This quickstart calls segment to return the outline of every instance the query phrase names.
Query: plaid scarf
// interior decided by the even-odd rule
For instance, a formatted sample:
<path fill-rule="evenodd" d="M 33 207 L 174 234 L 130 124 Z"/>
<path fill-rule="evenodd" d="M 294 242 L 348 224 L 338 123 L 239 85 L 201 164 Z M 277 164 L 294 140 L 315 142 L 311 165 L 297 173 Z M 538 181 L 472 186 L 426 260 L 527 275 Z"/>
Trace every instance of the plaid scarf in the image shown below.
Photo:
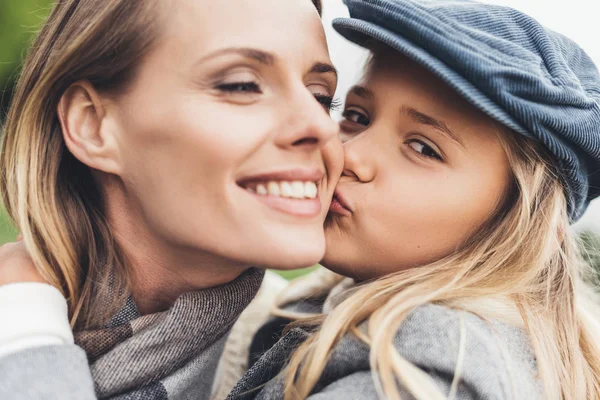
<path fill-rule="evenodd" d="M 99 399 L 109 399 L 132 400 L 136 399 L 159 400 L 189 399 L 200 400 L 209 398 L 219 360 L 230 328 L 258 291 L 265 271 L 252 267 L 231 283 L 222 286 L 181 295 L 169 310 L 149 315 L 141 316 L 131 297 L 104 329 L 82 331 L 75 333 L 75 342 L 86 351 Z"/>

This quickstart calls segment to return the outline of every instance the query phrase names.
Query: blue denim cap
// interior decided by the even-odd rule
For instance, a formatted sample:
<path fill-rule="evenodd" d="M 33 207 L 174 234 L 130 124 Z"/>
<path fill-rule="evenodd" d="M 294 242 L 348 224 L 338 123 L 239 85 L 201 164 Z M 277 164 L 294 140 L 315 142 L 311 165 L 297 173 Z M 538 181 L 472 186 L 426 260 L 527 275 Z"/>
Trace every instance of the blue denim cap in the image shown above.
<path fill-rule="evenodd" d="M 467 0 L 345 0 L 351 17 L 335 19 L 332 25 L 339 33 L 352 42 L 367 47 L 374 39 L 390 46 L 435 74 L 473 105 L 508 128 L 543 143 L 555 158 L 565 184 L 569 215 L 572 221 L 579 219 L 592 199 L 600 195 L 600 76 L 594 63 L 578 45 L 566 37 L 545 28 L 528 15 L 507 7 L 479 3 Z"/>

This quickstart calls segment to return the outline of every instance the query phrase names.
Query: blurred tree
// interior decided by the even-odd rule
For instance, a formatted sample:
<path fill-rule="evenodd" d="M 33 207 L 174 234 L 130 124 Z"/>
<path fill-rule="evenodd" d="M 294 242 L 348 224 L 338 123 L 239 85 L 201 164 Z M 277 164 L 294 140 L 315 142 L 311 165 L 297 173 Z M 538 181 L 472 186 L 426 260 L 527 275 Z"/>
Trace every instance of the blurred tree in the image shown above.
<path fill-rule="evenodd" d="M 12 91 L 23 57 L 32 38 L 47 15 L 53 0 L 0 0 L 0 116 L 5 115 Z"/>
<path fill-rule="evenodd" d="M 22 61 L 30 42 L 48 13 L 53 2 L 52 0 L 0 0 L 0 128 L 9 104 L 14 85 L 18 76 Z M 0 244 L 15 240 L 17 231 L 8 218 L 0 204 Z"/>
<path fill-rule="evenodd" d="M 584 260 L 594 268 L 595 276 L 590 277 L 592 283 L 599 287 L 600 287 L 600 236 L 595 232 L 589 230 L 585 230 L 579 235 L 580 239 L 580 244 Z"/>

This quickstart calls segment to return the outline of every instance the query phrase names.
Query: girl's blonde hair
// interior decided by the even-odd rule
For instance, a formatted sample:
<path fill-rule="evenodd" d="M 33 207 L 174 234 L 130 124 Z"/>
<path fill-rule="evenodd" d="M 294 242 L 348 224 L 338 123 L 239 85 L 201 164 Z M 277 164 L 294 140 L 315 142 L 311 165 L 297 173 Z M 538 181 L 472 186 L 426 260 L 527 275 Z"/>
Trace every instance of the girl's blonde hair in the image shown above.
<path fill-rule="evenodd" d="M 395 273 L 361 285 L 326 316 L 304 320 L 308 324 L 321 323 L 319 330 L 300 346 L 292 356 L 286 371 L 285 399 L 305 399 L 317 383 L 334 347 L 345 334 L 354 334 L 370 346 L 370 363 L 378 392 L 389 399 L 399 399 L 398 381 L 418 399 L 441 399 L 445 397 L 426 373 L 410 363 L 396 350 L 393 340 L 399 327 L 412 310 L 427 303 L 435 303 L 472 312 L 485 318 L 499 318 L 521 325 L 530 337 L 546 396 L 550 399 L 600 399 L 600 328 L 595 297 L 586 283 L 587 267 L 580 259 L 575 238 L 569 227 L 566 199 L 561 181 L 544 149 L 533 141 L 509 132 L 500 136 L 511 166 L 514 186 L 494 216 L 488 221 L 452 254 L 436 262 Z M 460 373 L 456 371 L 451 393 L 456 391 Z M 366 335 L 357 329 L 365 320 L 368 328 Z M 496 299 L 483 305 L 483 300 Z"/>
<path fill-rule="evenodd" d="M 160 32 L 161 1 L 153 0 L 61 0 L 56 3 L 31 48 L 16 87 L 4 128 L 0 164 L 0 188 L 5 206 L 21 233 L 27 249 L 42 276 L 52 285 L 60 289 L 68 302 L 71 325 L 80 328 L 101 325 L 122 303 L 123 295 L 127 293 L 128 279 L 124 258 L 105 215 L 102 193 L 89 168 L 77 160 L 66 148 L 57 115 L 57 108 L 61 97 L 68 87 L 79 80 L 87 80 L 99 91 L 114 93 L 126 90 L 140 62 L 153 46 Z M 321 0 L 313 0 L 314 5 L 321 11 Z"/>

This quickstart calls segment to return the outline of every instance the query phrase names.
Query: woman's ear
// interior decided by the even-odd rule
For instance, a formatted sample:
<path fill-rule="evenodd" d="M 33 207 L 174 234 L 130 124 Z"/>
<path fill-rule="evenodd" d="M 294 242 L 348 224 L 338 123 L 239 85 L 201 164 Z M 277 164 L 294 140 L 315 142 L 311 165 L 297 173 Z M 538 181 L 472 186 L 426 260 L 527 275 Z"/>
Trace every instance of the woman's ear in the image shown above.
<path fill-rule="evenodd" d="M 58 116 L 61 126 L 64 140 L 67 147 L 74 157 L 86 165 L 93 169 L 107 173 L 120 175 L 121 167 L 117 137 L 113 125 L 109 123 L 105 107 L 100 96 L 91 83 L 84 81 L 80 81 L 71 85 L 63 94 L 58 105 Z"/>

